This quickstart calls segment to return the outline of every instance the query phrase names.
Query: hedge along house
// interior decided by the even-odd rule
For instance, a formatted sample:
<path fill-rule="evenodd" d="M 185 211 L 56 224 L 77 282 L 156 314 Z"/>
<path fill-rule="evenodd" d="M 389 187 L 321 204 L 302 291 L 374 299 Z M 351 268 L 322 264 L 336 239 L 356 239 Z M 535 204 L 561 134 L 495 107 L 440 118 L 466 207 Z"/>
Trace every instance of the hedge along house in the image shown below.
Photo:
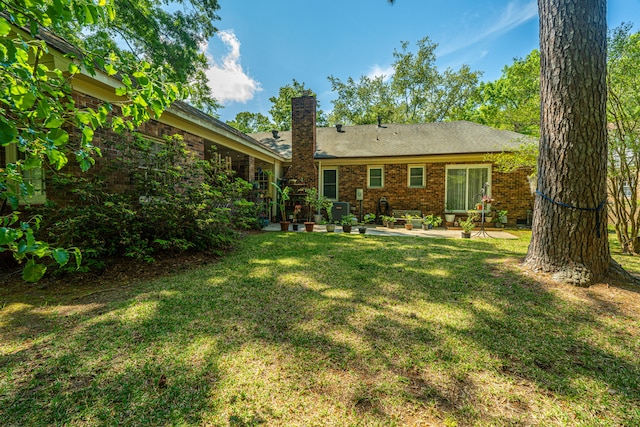
<path fill-rule="evenodd" d="M 336 202 L 348 202 L 354 214 L 384 211 L 384 201 L 393 210 L 415 210 L 427 214 L 443 215 L 446 211 L 466 216 L 467 210 L 474 209 L 482 194 L 483 185 L 487 194 L 496 199 L 493 208 L 507 210 L 510 224 L 526 222 L 534 204 L 526 169 L 502 174 L 493 164 L 485 160 L 487 154 L 514 150 L 523 143 L 524 135 L 464 121 L 417 124 L 386 124 L 325 128 L 315 128 L 315 98 L 310 95 L 292 99 L 292 131 L 254 134 L 250 135 L 263 144 L 279 151 L 282 156 L 292 159 L 284 178 L 300 180 L 318 186 L 319 192 Z"/>
<path fill-rule="evenodd" d="M 146 122 L 136 130 L 145 138 L 162 145 L 165 136 L 181 135 L 188 148 L 201 159 L 218 158 L 222 164 L 234 171 L 236 176 L 251 182 L 256 182 L 259 189 L 259 194 L 269 196 L 271 191 L 268 181 L 268 171 L 277 176 L 281 174 L 282 164 L 287 160 L 277 152 L 259 143 L 252 138 L 199 110 L 183 102 L 175 102 L 159 119 Z M 83 72 L 71 78 L 72 96 L 78 108 L 96 108 L 105 102 L 116 103 L 125 99 L 115 95 L 115 88 L 122 86 L 119 80 L 96 69 L 96 75 Z M 39 61 L 51 68 L 66 70 L 72 61 L 67 55 L 79 53 L 75 47 L 63 39 L 41 29 L 40 37 L 48 44 L 49 52 Z M 96 164 L 85 174 L 90 176 L 103 170 L 108 162 L 117 161 L 120 154 L 111 143 L 123 137 L 108 129 L 100 129 L 94 135 L 93 144 L 101 149 L 103 157 L 96 159 Z M 35 205 L 43 203 L 48 199 L 63 203 L 70 195 L 53 193 L 52 188 L 47 189 L 48 177 L 44 170 L 30 171 L 24 178 L 30 181 L 34 186 L 36 193 L 29 203 Z M 17 160 L 20 153 L 14 143 L 0 148 L 0 168 Z M 106 179 L 108 187 L 116 192 L 128 184 L 125 177 L 111 176 Z M 80 174 L 80 167 L 71 160 L 63 171 Z M 27 32 L 14 28 L 15 32 L 25 38 L 29 37 Z M 112 114 L 118 114 L 119 108 L 114 106 Z"/>

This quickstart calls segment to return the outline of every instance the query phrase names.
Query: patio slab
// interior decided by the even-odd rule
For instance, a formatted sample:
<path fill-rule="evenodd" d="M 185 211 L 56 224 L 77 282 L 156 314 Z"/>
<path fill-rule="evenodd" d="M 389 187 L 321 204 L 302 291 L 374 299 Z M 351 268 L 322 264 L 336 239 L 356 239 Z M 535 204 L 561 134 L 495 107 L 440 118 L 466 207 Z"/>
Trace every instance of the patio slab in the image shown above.
<path fill-rule="evenodd" d="M 372 235 L 391 236 L 438 238 L 461 238 L 461 230 L 449 230 L 442 228 L 427 230 L 417 229 L 411 230 L 407 230 L 403 228 L 397 228 L 391 229 L 387 227 L 380 226 L 374 227 L 368 225 L 366 234 Z M 472 239 L 492 238 L 505 239 L 517 239 L 518 237 L 506 231 L 491 231 L 485 232 L 485 235 L 477 235 L 479 230 L 472 230 Z M 280 231 L 280 223 L 271 223 L 262 229 L 265 231 Z M 326 225 L 314 225 L 314 232 L 326 233 Z M 334 233 L 343 233 L 341 226 L 337 226 Z M 359 234 L 358 229 L 355 225 L 352 230 L 351 234 Z M 298 232 L 305 232 L 304 225 L 300 224 Z"/>

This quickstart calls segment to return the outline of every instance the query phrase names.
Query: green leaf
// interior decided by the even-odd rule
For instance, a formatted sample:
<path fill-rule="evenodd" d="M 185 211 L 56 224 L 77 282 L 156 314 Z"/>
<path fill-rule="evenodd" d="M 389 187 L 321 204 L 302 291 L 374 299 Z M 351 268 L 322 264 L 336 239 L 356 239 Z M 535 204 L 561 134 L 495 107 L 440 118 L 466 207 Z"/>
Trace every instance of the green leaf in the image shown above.
<path fill-rule="evenodd" d="M 4 36 L 8 35 L 11 30 L 11 26 L 8 21 L 7 22 L 5 18 L 0 17 L 0 36 Z"/>
<path fill-rule="evenodd" d="M 64 249 L 60 248 L 57 248 L 52 251 L 52 256 L 59 265 L 59 266 L 63 266 L 66 265 L 69 260 L 70 257 L 68 251 Z"/>
<path fill-rule="evenodd" d="M 5 146 L 12 142 L 15 138 L 17 134 L 16 128 L 13 124 L 9 123 L 2 117 L 0 117 L 0 146 Z"/>
<path fill-rule="evenodd" d="M 68 69 L 69 73 L 73 75 L 78 73 L 80 72 L 80 68 L 74 63 L 70 63 L 68 67 Z"/>
<path fill-rule="evenodd" d="M 36 156 L 32 156 L 25 160 L 25 161 L 22 167 L 22 170 L 38 169 L 42 167 L 42 162 L 40 158 Z"/>
<path fill-rule="evenodd" d="M 22 276 L 23 280 L 30 282 L 36 282 L 46 273 L 47 267 L 41 264 L 37 264 L 33 259 L 29 259 L 26 264 Z"/>
<path fill-rule="evenodd" d="M 76 263 L 76 267 L 79 268 L 80 268 L 82 261 L 82 254 L 79 248 L 74 248 L 74 255 Z"/>
<path fill-rule="evenodd" d="M 68 160 L 65 154 L 60 151 L 56 149 L 48 150 L 46 153 L 50 163 L 56 170 L 58 170 L 65 166 Z"/>
<path fill-rule="evenodd" d="M 47 135 L 49 139 L 53 142 L 56 147 L 60 147 L 66 145 L 69 139 L 69 134 L 62 129 L 58 128 L 56 129 L 52 129 Z"/>
<path fill-rule="evenodd" d="M 15 242 L 19 237 L 19 235 L 18 231 L 12 228 L 5 227 L 1 227 L 0 230 L 0 245 L 7 245 L 7 244 Z"/>
<path fill-rule="evenodd" d="M 64 119 L 59 117 L 52 116 L 45 122 L 45 127 L 49 129 L 58 128 L 64 124 Z"/>

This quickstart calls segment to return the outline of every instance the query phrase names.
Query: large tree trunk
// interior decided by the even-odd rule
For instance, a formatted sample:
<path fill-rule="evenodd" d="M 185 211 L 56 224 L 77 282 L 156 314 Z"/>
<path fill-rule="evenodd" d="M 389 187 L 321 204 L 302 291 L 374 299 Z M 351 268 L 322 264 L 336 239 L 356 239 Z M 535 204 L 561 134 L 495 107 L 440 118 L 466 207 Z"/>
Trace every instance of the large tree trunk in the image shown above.
<path fill-rule="evenodd" d="M 607 233 L 606 189 L 607 157 L 606 107 L 606 0 L 539 0 L 541 56 L 541 131 L 538 182 L 533 221 L 533 233 L 525 265 L 533 270 L 553 273 L 556 280 L 585 286 L 607 275 L 611 262 Z"/>

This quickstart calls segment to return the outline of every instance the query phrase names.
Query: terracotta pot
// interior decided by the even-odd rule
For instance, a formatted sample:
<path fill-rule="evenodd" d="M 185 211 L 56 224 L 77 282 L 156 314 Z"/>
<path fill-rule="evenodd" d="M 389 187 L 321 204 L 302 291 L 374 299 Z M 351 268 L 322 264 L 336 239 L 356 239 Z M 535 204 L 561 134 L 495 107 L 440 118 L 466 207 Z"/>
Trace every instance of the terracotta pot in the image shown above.
<path fill-rule="evenodd" d="M 305 222 L 304 224 L 306 232 L 312 232 L 314 231 L 314 227 L 315 223 L 313 222 Z"/>
<path fill-rule="evenodd" d="M 413 228 L 413 224 L 411 223 L 405 223 L 405 229 L 410 230 L 414 229 Z"/>
<path fill-rule="evenodd" d="M 289 229 L 290 222 L 286 221 L 280 221 L 281 231 L 288 231 Z"/>

